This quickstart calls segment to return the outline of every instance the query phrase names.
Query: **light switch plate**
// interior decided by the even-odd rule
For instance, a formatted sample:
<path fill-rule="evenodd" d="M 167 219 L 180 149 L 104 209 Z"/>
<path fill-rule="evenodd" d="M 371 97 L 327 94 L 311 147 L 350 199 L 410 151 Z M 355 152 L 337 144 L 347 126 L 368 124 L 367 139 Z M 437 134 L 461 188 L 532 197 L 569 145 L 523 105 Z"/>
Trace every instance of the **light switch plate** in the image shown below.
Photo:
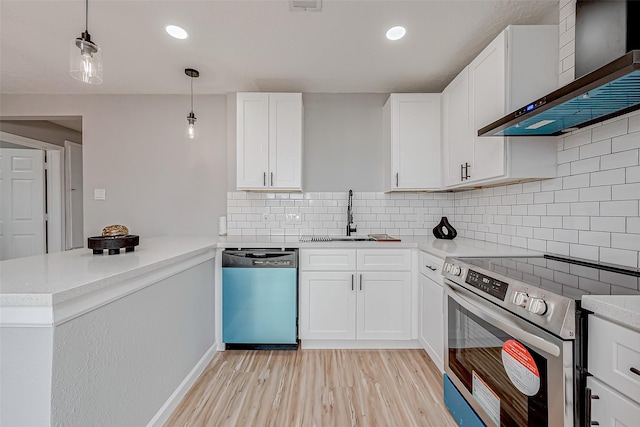
<path fill-rule="evenodd" d="M 106 189 L 94 189 L 94 200 L 106 200 Z"/>

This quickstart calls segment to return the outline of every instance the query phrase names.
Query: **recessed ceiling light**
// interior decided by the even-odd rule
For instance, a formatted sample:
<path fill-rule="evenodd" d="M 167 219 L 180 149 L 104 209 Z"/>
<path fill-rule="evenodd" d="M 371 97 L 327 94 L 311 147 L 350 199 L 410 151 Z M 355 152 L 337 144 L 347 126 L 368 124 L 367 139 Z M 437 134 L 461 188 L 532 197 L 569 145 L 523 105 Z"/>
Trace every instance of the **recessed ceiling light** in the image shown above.
<path fill-rule="evenodd" d="M 398 40 L 404 37 L 406 33 L 406 29 L 404 27 L 400 26 L 396 26 L 391 28 L 387 31 L 386 36 L 388 39 L 393 41 Z"/>
<path fill-rule="evenodd" d="M 169 25 L 165 28 L 167 32 L 167 33 L 173 37 L 179 39 L 186 39 L 188 36 L 187 32 L 182 28 L 174 25 Z"/>

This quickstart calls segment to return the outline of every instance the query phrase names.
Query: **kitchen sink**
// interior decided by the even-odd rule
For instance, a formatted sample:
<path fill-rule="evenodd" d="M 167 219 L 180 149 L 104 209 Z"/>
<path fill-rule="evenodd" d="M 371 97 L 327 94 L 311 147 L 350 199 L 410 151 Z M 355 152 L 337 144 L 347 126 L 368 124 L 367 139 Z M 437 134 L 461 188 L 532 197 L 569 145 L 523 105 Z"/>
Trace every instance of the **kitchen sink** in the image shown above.
<path fill-rule="evenodd" d="M 355 242 L 372 241 L 376 241 L 376 239 L 371 237 L 355 236 L 316 236 L 304 235 L 299 237 L 300 242 L 331 242 L 329 241 L 338 242 Z"/>

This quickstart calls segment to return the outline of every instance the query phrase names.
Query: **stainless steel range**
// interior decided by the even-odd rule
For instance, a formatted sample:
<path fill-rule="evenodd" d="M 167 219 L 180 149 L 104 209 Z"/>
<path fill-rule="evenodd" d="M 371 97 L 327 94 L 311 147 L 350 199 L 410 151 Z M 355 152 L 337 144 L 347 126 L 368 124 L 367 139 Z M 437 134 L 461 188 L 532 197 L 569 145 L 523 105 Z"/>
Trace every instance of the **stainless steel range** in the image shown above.
<path fill-rule="evenodd" d="M 579 307 L 582 294 L 638 293 L 640 271 L 574 259 L 547 255 L 538 257 L 508 258 L 447 258 L 442 271 L 445 281 L 445 403 L 461 425 L 518 426 L 580 426 L 585 418 L 584 387 L 586 375 L 586 313 Z"/>

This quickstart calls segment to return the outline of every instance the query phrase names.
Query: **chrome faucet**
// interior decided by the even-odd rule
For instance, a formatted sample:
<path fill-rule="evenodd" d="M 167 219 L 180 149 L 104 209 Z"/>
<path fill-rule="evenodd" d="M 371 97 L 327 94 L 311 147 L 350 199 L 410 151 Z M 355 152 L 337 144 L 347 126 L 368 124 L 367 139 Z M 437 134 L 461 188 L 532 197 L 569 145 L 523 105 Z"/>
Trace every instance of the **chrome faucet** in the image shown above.
<path fill-rule="evenodd" d="M 353 214 L 352 203 L 353 191 L 349 189 L 348 198 L 347 217 L 346 236 L 351 236 L 352 231 L 354 234 L 357 230 L 357 226 L 353 226 Z"/>

